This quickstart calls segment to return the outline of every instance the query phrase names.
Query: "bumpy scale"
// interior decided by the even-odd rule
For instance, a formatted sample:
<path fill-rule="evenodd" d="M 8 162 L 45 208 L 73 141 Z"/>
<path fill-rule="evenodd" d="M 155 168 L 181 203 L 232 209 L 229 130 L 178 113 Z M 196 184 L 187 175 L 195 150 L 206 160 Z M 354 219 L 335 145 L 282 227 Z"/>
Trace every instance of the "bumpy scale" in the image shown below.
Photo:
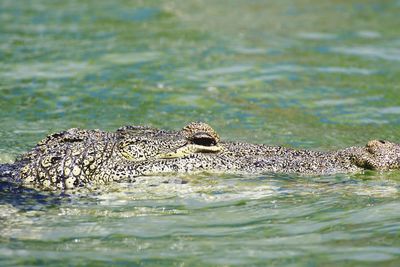
<path fill-rule="evenodd" d="M 299 150 L 283 147 L 221 141 L 219 135 L 208 124 L 200 122 L 192 122 L 179 131 L 169 131 L 141 126 L 126 126 L 119 129 L 115 132 L 108 132 L 97 130 L 72 129 L 62 132 L 50 135 L 40 142 L 30 151 L 20 156 L 14 164 L 8 164 L 0 165 L 0 177 L 5 177 L 32 187 L 50 190 L 62 190 L 99 184 L 106 184 L 114 181 L 131 180 L 138 176 L 172 173 L 192 173 L 205 171 L 212 172 L 235 173 L 262 173 L 269 172 L 315 174 L 331 174 L 338 173 L 359 172 L 365 169 L 383 170 L 396 169 L 400 168 L 400 145 L 392 142 L 379 140 L 372 140 L 364 147 L 352 147 L 341 150 L 328 152 L 305 150 Z"/>

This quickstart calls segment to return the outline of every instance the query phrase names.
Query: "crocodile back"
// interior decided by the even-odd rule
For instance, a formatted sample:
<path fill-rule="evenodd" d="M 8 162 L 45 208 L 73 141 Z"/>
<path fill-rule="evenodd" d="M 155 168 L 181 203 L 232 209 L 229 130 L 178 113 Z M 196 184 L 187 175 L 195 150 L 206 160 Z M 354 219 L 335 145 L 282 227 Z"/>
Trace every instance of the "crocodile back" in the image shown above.
<path fill-rule="evenodd" d="M 48 136 L 40 142 L 30 151 L 22 155 L 17 161 L 21 166 L 19 175 L 24 184 L 28 185 L 39 186 L 43 188 L 56 189 L 68 189 L 82 186 L 90 182 L 93 175 L 103 163 L 111 156 L 115 142 L 113 134 L 97 130 L 83 130 L 74 128 L 67 131 L 56 133 Z"/>

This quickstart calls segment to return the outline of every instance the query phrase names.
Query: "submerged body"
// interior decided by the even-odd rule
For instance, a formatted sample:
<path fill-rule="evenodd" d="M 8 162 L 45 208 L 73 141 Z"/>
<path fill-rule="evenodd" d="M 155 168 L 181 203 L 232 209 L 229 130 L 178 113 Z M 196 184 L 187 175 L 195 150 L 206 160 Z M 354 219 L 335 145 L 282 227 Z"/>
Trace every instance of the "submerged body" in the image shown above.
<path fill-rule="evenodd" d="M 327 174 L 357 172 L 367 169 L 383 170 L 396 169 L 400 167 L 400 145 L 391 142 L 379 140 L 372 140 L 364 147 L 352 147 L 341 150 L 327 152 L 307 150 L 300 150 L 276 146 L 221 141 L 218 135 L 209 125 L 199 122 L 189 124 L 179 131 L 168 131 L 142 126 L 129 126 L 123 127 L 114 132 L 108 132 L 97 130 L 91 130 L 71 129 L 67 131 L 50 135 L 40 142 L 30 151 L 20 156 L 14 164 L 0 165 L 0 176 L 31 187 L 51 190 L 76 188 L 119 181 L 133 180 L 139 176 L 173 173 L 218 172 L 227 173 L 264 173 L 269 172 L 315 174 Z"/>

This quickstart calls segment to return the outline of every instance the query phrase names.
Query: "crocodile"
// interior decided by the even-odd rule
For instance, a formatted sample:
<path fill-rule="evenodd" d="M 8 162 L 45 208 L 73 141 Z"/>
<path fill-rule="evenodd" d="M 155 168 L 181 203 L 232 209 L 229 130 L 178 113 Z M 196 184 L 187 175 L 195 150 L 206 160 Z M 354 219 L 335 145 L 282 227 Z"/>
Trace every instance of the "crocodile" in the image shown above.
<path fill-rule="evenodd" d="M 400 168 L 400 144 L 382 140 L 371 140 L 364 146 L 355 146 L 333 151 L 320 151 L 229 141 L 222 141 L 216 131 L 206 123 L 193 121 L 178 131 L 160 129 L 144 126 L 124 126 L 113 132 L 97 130 L 88 130 L 75 128 L 49 135 L 41 141 L 31 150 L 18 157 L 14 163 L 0 165 L 0 176 L 21 185 L 46 190 L 65 190 L 122 181 L 134 181 L 136 177 L 167 174 L 209 172 L 210 173 L 256 174 L 269 173 L 294 173 L 310 175 L 326 175 L 340 173 L 355 173 L 370 170 L 383 171 Z"/>

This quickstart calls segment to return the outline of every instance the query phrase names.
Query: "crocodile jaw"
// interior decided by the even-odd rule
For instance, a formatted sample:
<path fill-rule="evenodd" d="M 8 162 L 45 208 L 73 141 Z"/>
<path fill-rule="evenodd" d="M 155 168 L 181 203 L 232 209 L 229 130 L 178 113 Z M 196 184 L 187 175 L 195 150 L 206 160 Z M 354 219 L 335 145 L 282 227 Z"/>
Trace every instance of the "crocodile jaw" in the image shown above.
<path fill-rule="evenodd" d="M 206 146 L 194 144 L 190 144 L 179 148 L 175 151 L 166 153 L 159 154 L 155 157 L 158 159 L 166 159 L 181 158 L 187 156 L 191 154 L 200 153 L 217 153 L 221 151 L 222 147 L 217 145 L 213 146 Z"/>

